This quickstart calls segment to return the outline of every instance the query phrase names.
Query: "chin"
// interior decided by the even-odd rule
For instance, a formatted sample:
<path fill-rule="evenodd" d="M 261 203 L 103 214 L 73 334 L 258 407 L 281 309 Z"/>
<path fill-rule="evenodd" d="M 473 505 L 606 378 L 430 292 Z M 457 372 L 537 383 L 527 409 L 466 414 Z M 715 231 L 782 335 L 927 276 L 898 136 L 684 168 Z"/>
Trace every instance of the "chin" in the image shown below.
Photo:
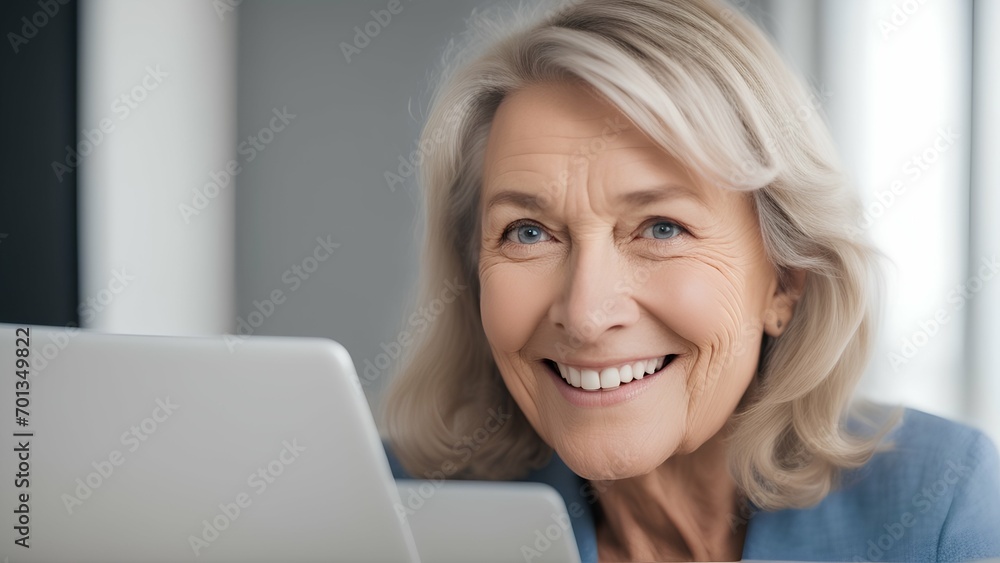
<path fill-rule="evenodd" d="M 675 453 L 677 437 L 668 436 L 669 432 L 665 432 L 660 435 L 661 443 L 653 444 L 637 435 L 633 440 L 623 440 L 611 434 L 586 438 L 565 436 L 563 440 L 557 440 L 554 446 L 556 453 L 573 472 L 587 480 L 618 480 L 649 474 Z"/>

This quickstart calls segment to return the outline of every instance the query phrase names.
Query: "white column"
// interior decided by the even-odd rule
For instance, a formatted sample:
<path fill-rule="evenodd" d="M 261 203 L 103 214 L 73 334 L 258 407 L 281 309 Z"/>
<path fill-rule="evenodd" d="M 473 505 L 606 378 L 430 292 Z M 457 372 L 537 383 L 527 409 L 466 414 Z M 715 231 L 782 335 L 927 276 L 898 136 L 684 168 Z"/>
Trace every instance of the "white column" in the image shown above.
<path fill-rule="evenodd" d="M 80 173 L 81 325 L 108 332 L 159 334 L 216 333 L 230 331 L 234 316 L 234 177 L 225 181 L 227 164 L 236 153 L 236 12 L 218 13 L 216 3 L 199 0 L 92 0 L 81 4 L 80 64 L 79 168 L 64 173 Z"/>
<path fill-rule="evenodd" d="M 867 231 L 891 260 L 886 262 L 889 288 L 885 321 L 869 373 L 861 385 L 862 393 L 882 402 L 901 403 L 947 417 L 965 418 L 966 319 L 973 304 L 955 302 L 952 290 L 966 279 L 969 150 L 971 138 L 968 128 L 969 94 L 968 3 L 884 0 L 837 0 L 824 3 L 824 67 L 831 94 L 829 103 L 832 126 L 848 166 L 861 191 L 865 209 L 857 228 Z"/>

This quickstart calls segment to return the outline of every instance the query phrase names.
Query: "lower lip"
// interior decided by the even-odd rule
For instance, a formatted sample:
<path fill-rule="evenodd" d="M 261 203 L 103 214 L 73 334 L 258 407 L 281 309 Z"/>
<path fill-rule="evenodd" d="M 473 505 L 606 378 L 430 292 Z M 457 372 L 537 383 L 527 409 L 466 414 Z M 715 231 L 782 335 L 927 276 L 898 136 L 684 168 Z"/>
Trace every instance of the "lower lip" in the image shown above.
<path fill-rule="evenodd" d="M 588 391 L 572 386 L 546 364 L 542 362 L 542 368 L 549 374 L 562 396 L 570 403 L 578 407 L 586 408 L 607 407 L 623 403 L 634 399 L 656 384 L 660 377 L 678 364 L 679 357 L 675 357 L 672 361 L 655 373 L 646 375 L 641 379 L 622 384 L 618 388 Z"/>

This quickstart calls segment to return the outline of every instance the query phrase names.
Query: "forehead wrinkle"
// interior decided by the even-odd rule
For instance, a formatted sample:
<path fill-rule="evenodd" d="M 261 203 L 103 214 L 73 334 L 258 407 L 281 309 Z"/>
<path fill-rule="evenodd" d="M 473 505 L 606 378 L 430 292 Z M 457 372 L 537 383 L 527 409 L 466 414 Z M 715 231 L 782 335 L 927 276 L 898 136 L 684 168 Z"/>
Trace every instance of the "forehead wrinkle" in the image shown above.
<path fill-rule="evenodd" d="M 513 165 L 506 167 L 500 167 L 505 158 L 492 162 L 488 162 L 483 174 L 482 182 L 484 195 L 502 188 L 509 188 L 515 191 L 520 188 L 529 192 L 536 188 L 551 185 L 554 181 L 558 183 L 559 174 L 550 174 L 554 171 L 564 171 L 570 168 L 561 163 L 541 167 L 537 166 Z M 514 179 L 504 180 L 505 176 L 513 175 Z M 566 156 L 556 153 L 548 153 L 552 156 Z M 529 176 L 538 177 L 537 179 L 525 180 Z M 542 153 L 527 153 L 531 156 Z"/>
<path fill-rule="evenodd" d="M 525 139 L 511 139 L 503 140 L 492 146 L 487 151 L 486 156 L 491 156 L 498 162 L 512 158 L 540 155 L 555 156 L 568 156 L 577 155 L 582 151 L 586 153 L 590 141 L 600 138 L 600 134 L 586 136 L 566 137 L 553 136 L 533 138 L 531 144 Z M 561 141 L 558 145 L 551 141 L 555 140 Z"/>
<path fill-rule="evenodd" d="M 667 153 L 658 147 L 645 144 L 633 145 L 610 146 L 606 149 L 608 152 L 625 150 L 629 151 L 626 155 L 617 157 L 623 162 L 615 162 L 618 164 L 652 163 L 656 168 L 663 169 L 663 163 L 669 163 L 673 164 L 675 160 Z M 684 170 L 678 163 L 677 165 L 678 170 Z M 685 169 L 684 176 L 688 175 Z"/>
<path fill-rule="evenodd" d="M 500 156 L 492 160 L 495 167 L 495 165 L 511 159 L 539 156 L 568 157 L 570 154 L 558 152 L 543 152 L 529 151 L 527 152 Z M 535 170 L 530 168 L 522 170 L 526 172 L 534 172 Z"/>
<path fill-rule="evenodd" d="M 629 176 L 634 176 L 637 168 L 644 180 L 651 177 L 652 181 L 644 181 L 640 183 L 653 187 L 660 187 L 677 186 L 688 192 L 703 203 L 708 204 L 710 200 L 717 200 L 717 194 L 709 193 L 705 185 L 689 172 L 686 168 L 667 153 L 648 147 L 643 147 L 650 149 L 644 154 L 638 154 L 633 158 L 623 159 L 619 162 L 612 162 L 613 166 L 607 167 L 607 173 L 615 183 L 627 185 L 635 183 L 630 180 Z M 624 169 L 632 166 L 631 170 Z"/>

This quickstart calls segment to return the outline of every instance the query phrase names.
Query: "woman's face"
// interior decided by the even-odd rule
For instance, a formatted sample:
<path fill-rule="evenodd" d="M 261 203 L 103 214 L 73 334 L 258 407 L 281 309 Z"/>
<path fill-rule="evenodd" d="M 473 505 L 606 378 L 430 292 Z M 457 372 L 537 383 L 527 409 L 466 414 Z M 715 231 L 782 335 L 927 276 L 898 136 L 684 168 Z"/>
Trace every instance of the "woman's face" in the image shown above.
<path fill-rule="evenodd" d="M 481 204 L 482 233 L 479 269 L 483 328 L 505 384 L 536 431 L 577 474 L 589 479 L 617 479 L 648 473 L 673 455 L 692 452 L 718 432 L 733 412 L 755 374 L 763 331 L 776 336 L 787 323 L 795 300 L 783 292 L 765 254 L 754 209 L 747 194 L 701 183 L 627 121 L 623 114 L 582 87 L 569 83 L 540 83 L 508 94 L 496 112 L 486 149 Z"/>

